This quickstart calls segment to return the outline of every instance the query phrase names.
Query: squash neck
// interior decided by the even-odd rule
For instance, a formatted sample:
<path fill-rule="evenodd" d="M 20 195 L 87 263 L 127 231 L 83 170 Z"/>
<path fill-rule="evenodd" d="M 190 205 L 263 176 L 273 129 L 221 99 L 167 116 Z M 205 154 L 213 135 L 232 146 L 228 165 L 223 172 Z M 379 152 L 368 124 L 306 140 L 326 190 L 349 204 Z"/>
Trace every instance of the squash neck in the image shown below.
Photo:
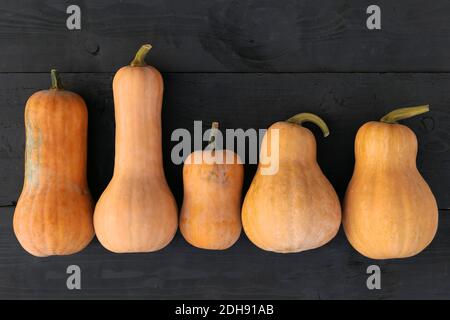
<path fill-rule="evenodd" d="M 115 152 L 114 175 L 125 177 L 133 177 L 136 179 L 144 179 L 160 177 L 164 176 L 163 169 L 161 127 L 156 114 L 151 116 L 143 116 L 139 113 L 135 114 L 130 113 L 127 117 L 116 114 L 116 131 Z M 152 168 L 152 170 L 147 170 L 147 168 Z"/>

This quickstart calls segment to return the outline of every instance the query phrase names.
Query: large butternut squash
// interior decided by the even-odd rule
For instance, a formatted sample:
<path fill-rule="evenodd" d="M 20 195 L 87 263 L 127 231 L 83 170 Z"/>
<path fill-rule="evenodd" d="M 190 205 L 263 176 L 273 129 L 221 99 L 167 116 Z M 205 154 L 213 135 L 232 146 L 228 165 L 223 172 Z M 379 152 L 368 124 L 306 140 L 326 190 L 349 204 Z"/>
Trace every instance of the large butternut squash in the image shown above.
<path fill-rule="evenodd" d="M 277 122 L 269 128 L 263 140 L 259 166 L 255 176 L 245 198 L 242 210 L 242 220 L 245 233 L 254 244 L 265 250 L 283 253 L 299 252 L 319 247 L 330 241 L 337 234 L 341 221 L 341 210 L 339 200 L 334 189 L 322 172 L 316 160 L 316 141 L 310 130 L 301 126 L 304 121 L 312 121 L 321 127 L 326 137 L 329 131 L 325 123 L 317 116 L 307 113 L 297 115 L 285 122 Z M 263 163 L 271 165 L 267 158 L 269 154 L 273 159 L 276 152 L 279 156 L 279 168 L 277 174 L 267 175 L 262 174 Z M 279 143 L 272 142 L 272 135 L 279 135 Z M 268 146 L 266 151 L 263 146 Z"/>
<path fill-rule="evenodd" d="M 152 252 L 163 248 L 173 239 L 178 225 L 177 206 L 174 198 L 167 184 L 163 168 L 161 121 L 161 113 L 163 93 L 163 82 L 161 74 L 154 68 L 146 64 L 144 60 L 152 46 L 144 44 L 138 52 L 131 65 L 121 68 L 114 77 L 113 85 L 115 108 L 116 130 L 116 149 L 114 171 L 112 179 L 97 203 L 94 216 L 94 223 L 97 236 L 102 245 L 111 251 L 119 253 Z"/>
<path fill-rule="evenodd" d="M 52 70 L 52 86 L 50 90 L 39 91 L 31 96 L 26 104 L 25 113 L 26 141 L 24 186 L 16 207 L 13 221 L 14 231 L 20 243 L 24 249 L 33 255 L 40 257 L 55 255 L 68 255 L 78 252 L 88 245 L 94 235 L 94 231 L 92 219 L 93 205 L 87 183 L 86 171 L 87 159 L 87 129 L 88 115 L 86 106 L 82 98 L 76 94 L 63 89 L 56 70 Z"/>
<path fill-rule="evenodd" d="M 355 142 L 355 165 L 354 172 L 346 193 L 344 204 L 343 226 L 348 239 L 354 248 L 362 254 L 370 258 L 379 259 L 404 258 L 416 255 L 423 250 L 430 244 L 436 233 L 438 222 L 438 211 L 436 201 L 429 187 L 420 174 L 416 167 L 416 158 L 418 146 L 414 132 L 407 127 L 395 122 L 429 111 L 428 105 L 416 107 L 399 109 L 382 118 L 380 122 L 370 122 L 363 125 L 358 131 Z"/>
<path fill-rule="evenodd" d="M 241 196 L 244 170 L 239 156 L 230 150 L 216 150 L 214 139 L 218 124 L 214 122 L 211 132 L 210 144 L 207 150 L 201 151 L 196 151 L 188 156 L 185 162 L 183 170 L 184 196 L 180 219 L 180 229 L 183 236 L 192 245 L 200 248 L 214 250 L 223 250 L 232 246 L 238 239 L 242 230 L 240 211 L 241 213 Z"/>

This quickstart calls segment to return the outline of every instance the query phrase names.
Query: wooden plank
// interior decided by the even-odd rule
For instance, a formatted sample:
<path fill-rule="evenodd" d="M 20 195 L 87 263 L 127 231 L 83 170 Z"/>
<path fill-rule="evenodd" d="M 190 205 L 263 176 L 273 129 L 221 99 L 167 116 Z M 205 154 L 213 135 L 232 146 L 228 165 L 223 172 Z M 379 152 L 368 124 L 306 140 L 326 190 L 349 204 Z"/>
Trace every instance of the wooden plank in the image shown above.
<path fill-rule="evenodd" d="M 239 1 L 211 0 L 189 1 L 105 0 L 89 1 L 63 1 L 3 0 L 0 4 L 0 72 L 44 72 L 55 66 L 66 72 L 112 72 L 130 60 L 139 45 L 150 42 L 155 46 L 149 60 L 163 71 L 190 72 L 228 72 L 232 71 L 249 72 L 268 72 L 417 71 L 450 71 L 450 25 L 447 20 L 450 13 L 450 2 L 446 0 L 425 1 L 421 0 L 379 0 L 375 3 L 382 9 L 382 30 L 369 31 L 366 26 L 367 8 L 374 1 L 324 0 L 319 2 L 305 0 L 273 1 Z M 66 28 L 66 8 L 72 4 L 80 4 L 82 15 L 82 30 L 70 31 Z"/>
<path fill-rule="evenodd" d="M 89 298 L 170 299 L 332 299 L 450 299 L 450 279 L 447 274 L 450 267 L 450 235 L 447 231 L 450 227 L 450 214 L 441 211 L 439 231 L 434 241 L 424 252 L 413 258 L 402 260 L 376 261 L 365 258 L 352 249 L 342 232 L 331 242 L 320 249 L 297 254 L 283 255 L 264 252 L 252 245 L 244 235 L 232 249 L 221 252 L 199 250 L 188 245 L 179 233 L 169 246 L 160 252 L 149 254 L 117 255 L 109 253 L 95 240 L 83 253 L 67 257 L 34 258 L 23 251 L 16 240 L 11 227 L 13 207 L 0 209 L 0 299 L 44 299 L 48 298 L 67 299 Z M 68 265 L 79 265 L 82 273 L 82 290 L 69 292 L 66 287 Z M 366 268 L 374 264 L 381 266 L 381 290 L 368 290 L 366 286 Z"/>
<path fill-rule="evenodd" d="M 180 204 L 182 197 L 182 167 L 170 162 L 170 152 L 177 142 L 170 141 L 171 133 L 177 128 L 185 128 L 192 132 L 194 120 L 203 120 L 205 130 L 213 120 L 218 120 L 223 128 L 265 128 L 272 123 L 281 120 L 300 112 L 313 112 L 322 116 L 328 123 L 331 129 L 331 137 L 322 139 L 317 128 L 307 125 L 317 134 L 319 163 L 339 194 L 343 195 L 353 170 L 353 142 L 356 131 L 364 122 L 375 120 L 396 107 L 430 103 L 432 111 L 426 115 L 405 121 L 417 134 L 419 143 L 418 167 L 436 195 L 440 209 L 450 208 L 449 184 L 450 178 L 450 148 L 449 144 L 450 124 L 450 97 L 447 92 L 450 87 L 450 74 L 187 74 L 164 74 L 166 89 L 163 117 L 164 139 L 164 151 L 167 178 Z M 48 87 L 48 74 L 0 74 L 0 180 L 2 184 L 0 191 L 0 205 L 9 205 L 18 199 L 23 178 L 23 156 L 24 146 L 23 109 L 28 96 L 37 90 Z M 92 192 L 97 198 L 107 184 L 112 174 L 114 151 L 114 113 L 111 89 L 112 74 L 77 74 L 63 74 L 66 87 L 80 93 L 88 102 L 90 119 L 89 134 L 89 180 Z M 255 165 L 247 165 L 244 185 L 246 189 L 254 175 Z"/>

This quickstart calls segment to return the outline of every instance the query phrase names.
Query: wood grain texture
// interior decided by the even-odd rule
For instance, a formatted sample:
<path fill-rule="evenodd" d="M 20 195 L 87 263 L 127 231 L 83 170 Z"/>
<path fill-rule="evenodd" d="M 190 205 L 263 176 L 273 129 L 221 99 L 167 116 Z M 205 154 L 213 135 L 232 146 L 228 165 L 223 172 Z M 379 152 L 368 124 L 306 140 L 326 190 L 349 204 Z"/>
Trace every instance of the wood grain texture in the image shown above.
<path fill-rule="evenodd" d="M 182 199 L 182 166 L 173 164 L 170 160 L 171 149 L 178 143 L 170 141 L 171 133 L 177 128 L 185 128 L 193 133 L 195 119 L 203 121 L 204 130 L 210 127 L 211 121 L 219 121 L 222 129 L 231 128 L 267 128 L 271 123 L 285 119 L 299 112 L 312 112 L 324 117 L 331 130 L 330 138 L 322 138 L 318 128 L 307 124 L 316 134 L 318 145 L 318 160 L 325 174 L 342 196 L 351 177 L 354 163 L 353 144 L 357 129 L 365 122 L 378 119 L 392 109 L 399 107 L 430 103 L 432 112 L 404 122 L 417 134 L 419 144 L 418 167 L 435 194 L 441 209 L 450 208 L 449 184 L 450 180 L 450 97 L 447 92 L 450 87 L 450 74 L 197 74 L 165 73 L 164 77 L 166 89 L 163 110 L 163 139 L 166 175 L 179 204 Z M 0 179 L 2 183 L 0 190 L 0 205 L 10 205 L 16 201 L 21 191 L 23 176 L 24 131 L 23 112 L 27 97 L 35 91 L 48 87 L 49 74 L 0 74 Z M 81 94 L 86 100 L 89 111 L 89 154 L 88 173 L 91 191 L 96 199 L 101 194 L 112 176 L 114 157 L 114 109 L 111 90 L 112 74 L 62 74 L 66 87 Z M 246 191 L 256 169 L 256 165 L 246 165 L 244 191 Z"/>
<path fill-rule="evenodd" d="M 447 56 L 450 49 L 450 25 L 447 20 L 450 13 L 450 2 L 446 0 L 434 0 L 431 6 L 425 0 L 379 0 L 375 2 L 382 8 L 382 31 L 369 31 L 366 26 L 366 9 L 374 1 L 322 0 L 319 4 L 310 0 L 285 0 L 281 1 L 259 0 L 232 0 L 166 1 L 128 0 L 65 1 L 55 0 L 36 1 L 30 0 L 3 0 L 0 4 L 0 72 L 44 72 L 54 66 L 66 72 L 113 72 L 121 65 L 131 59 L 139 45 L 149 42 L 155 45 L 150 60 L 162 71 L 189 72 L 228 72 L 232 71 L 249 72 L 266 72 L 405 71 L 450 71 L 450 61 Z M 72 4 L 78 4 L 82 10 L 82 30 L 70 31 L 66 29 L 66 8 Z"/>
<path fill-rule="evenodd" d="M 114 110 L 111 88 L 113 72 L 130 61 L 139 45 L 149 42 L 155 46 L 147 60 L 163 72 L 166 88 L 163 112 L 163 139 L 166 176 L 179 204 L 182 199 L 182 167 L 170 162 L 170 151 L 176 143 L 169 140 L 172 130 L 183 127 L 193 132 L 193 120 L 202 120 L 204 129 L 213 121 L 219 121 L 222 128 L 262 128 L 300 112 L 315 112 L 326 120 L 331 130 L 331 136 L 324 140 L 315 126 L 307 125 L 317 135 L 319 164 L 342 198 L 353 169 L 353 141 L 358 127 L 368 120 L 376 120 L 393 108 L 430 103 L 432 112 L 404 122 L 417 134 L 419 144 L 418 167 L 435 193 L 440 209 L 450 209 L 450 72 L 450 23 L 450 2 L 446 0 L 425 1 L 419 0 L 375 1 L 382 8 L 382 31 L 369 31 L 366 27 L 366 8 L 374 2 L 367 0 L 323 0 L 319 3 L 309 0 L 206 0 L 190 1 L 102 0 L 91 1 L 31 0 L 2 0 L 0 4 L 0 214 L 0 299 L 90 298 L 179 299 L 419 299 L 450 299 L 450 210 L 441 210 L 439 229 L 434 242 L 420 255 L 407 260 L 375 261 L 364 258 L 351 248 L 342 231 L 331 243 L 317 250 L 293 255 L 274 254 L 259 250 L 243 236 L 232 249 L 222 252 L 211 252 L 192 248 L 179 234 L 166 249 L 153 254 L 119 255 L 108 253 L 96 240 L 83 252 L 75 256 L 41 259 L 30 256 L 19 246 L 12 229 L 13 204 L 17 201 L 23 183 L 23 158 L 25 142 L 23 112 L 27 98 L 37 90 L 49 88 L 49 68 L 60 68 L 65 86 L 85 97 L 89 110 L 89 184 L 94 197 L 98 198 L 112 176 L 114 156 Z M 82 8 L 82 31 L 68 31 L 66 27 L 66 7 L 76 3 Z M 82 268 L 82 291 L 66 290 L 66 268 L 73 263 Z M 366 268 L 374 263 L 382 268 L 382 291 L 368 291 Z M 256 170 L 256 165 L 245 165 L 245 193 Z"/>
<path fill-rule="evenodd" d="M 433 243 L 421 255 L 405 260 L 375 261 L 364 258 L 351 248 L 342 231 L 331 243 L 319 249 L 298 254 L 283 255 L 265 252 L 255 247 L 243 236 L 231 249 L 221 252 L 214 252 L 197 249 L 191 246 L 178 234 L 173 242 L 162 251 L 150 254 L 117 255 L 109 253 L 95 240 L 84 252 L 73 256 L 42 259 L 34 258 L 21 249 L 12 232 L 12 217 L 14 208 L 0 208 L 0 299 L 37 299 L 56 298 L 79 299 L 83 298 L 98 299 L 245 299 L 437 299 L 448 299 L 450 295 L 450 279 L 448 275 L 450 264 L 450 232 L 450 214 L 441 211 L 439 231 Z M 82 274 L 82 291 L 70 291 L 66 289 L 67 267 L 73 264 L 80 266 Z M 369 291 L 366 286 L 366 268 L 373 264 L 379 265 L 382 272 L 381 280 L 382 290 Z"/>

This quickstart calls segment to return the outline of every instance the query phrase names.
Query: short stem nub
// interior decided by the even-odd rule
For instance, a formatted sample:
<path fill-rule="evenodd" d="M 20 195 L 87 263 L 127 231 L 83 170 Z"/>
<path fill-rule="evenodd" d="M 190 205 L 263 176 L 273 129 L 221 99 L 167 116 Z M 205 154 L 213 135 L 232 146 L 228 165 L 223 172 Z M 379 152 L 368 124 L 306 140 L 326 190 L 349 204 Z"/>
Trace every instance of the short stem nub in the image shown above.
<path fill-rule="evenodd" d="M 141 46 L 134 59 L 131 63 L 130 65 L 133 67 L 143 67 L 147 65 L 145 61 L 145 59 L 147 55 L 152 48 L 153 47 L 149 44 L 148 44 Z"/>
<path fill-rule="evenodd" d="M 59 74 L 59 73 L 56 69 L 52 69 L 51 72 L 51 89 L 58 90 L 63 90 L 63 88 Z"/>
<path fill-rule="evenodd" d="M 293 123 L 298 125 L 302 125 L 302 123 L 306 122 L 310 122 L 315 124 L 322 130 L 324 137 L 326 137 L 330 134 L 329 129 L 326 123 L 318 116 L 314 114 L 310 113 L 301 113 L 294 116 L 287 120 L 287 122 Z"/>
<path fill-rule="evenodd" d="M 215 150 L 216 146 L 216 137 L 217 131 L 219 127 L 219 123 L 217 122 L 213 122 L 211 127 L 209 141 L 209 149 L 214 150 Z"/>
<path fill-rule="evenodd" d="M 380 121 L 385 123 L 394 124 L 401 120 L 407 119 L 427 112 L 429 111 L 429 105 L 422 105 L 420 106 L 410 107 L 397 109 L 389 113 L 383 117 Z"/>

